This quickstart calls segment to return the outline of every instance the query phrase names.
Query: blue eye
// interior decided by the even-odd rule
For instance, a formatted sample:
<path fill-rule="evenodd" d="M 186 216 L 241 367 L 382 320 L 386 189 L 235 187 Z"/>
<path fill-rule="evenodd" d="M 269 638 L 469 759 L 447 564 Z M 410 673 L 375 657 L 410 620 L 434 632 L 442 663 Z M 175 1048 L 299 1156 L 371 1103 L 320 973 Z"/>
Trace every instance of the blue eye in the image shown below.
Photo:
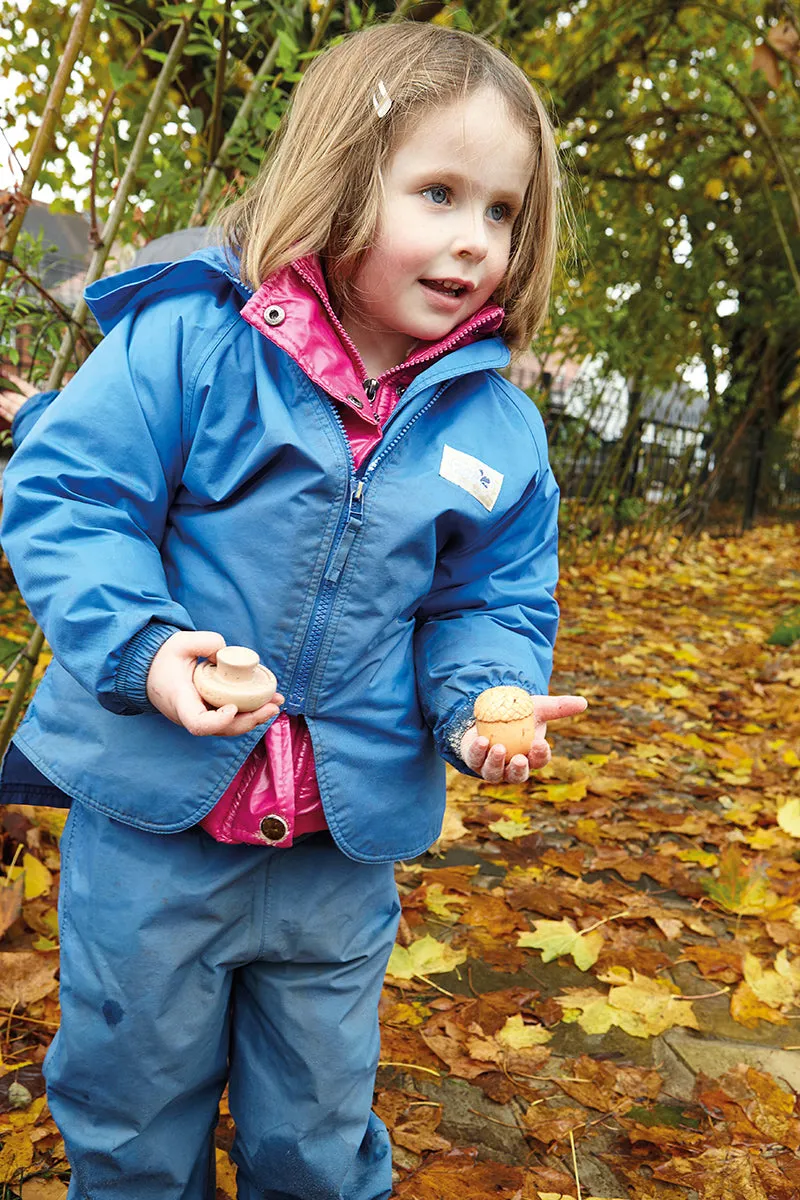
<path fill-rule="evenodd" d="M 443 185 L 434 185 L 423 190 L 422 194 L 428 197 L 435 205 L 442 205 L 446 203 L 449 195 L 448 189 Z"/>
<path fill-rule="evenodd" d="M 488 214 L 492 221 L 501 222 L 507 218 L 508 214 L 508 210 L 506 205 L 498 203 L 489 207 Z"/>

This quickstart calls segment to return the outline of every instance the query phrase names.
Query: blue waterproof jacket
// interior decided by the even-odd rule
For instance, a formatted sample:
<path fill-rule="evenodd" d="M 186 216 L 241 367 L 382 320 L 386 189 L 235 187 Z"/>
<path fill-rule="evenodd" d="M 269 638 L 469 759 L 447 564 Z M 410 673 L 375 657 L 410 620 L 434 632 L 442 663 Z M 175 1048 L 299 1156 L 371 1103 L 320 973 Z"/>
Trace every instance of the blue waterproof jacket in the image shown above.
<path fill-rule="evenodd" d="M 531 400 L 497 373 L 510 359 L 504 343 L 495 336 L 454 350 L 417 375 L 387 422 L 382 440 L 356 473 L 336 404 L 292 359 L 239 315 L 250 294 L 219 250 L 209 248 L 177 263 L 149 265 L 92 285 L 86 297 L 106 337 L 23 441 L 4 474 L 3 545 L 23 594 L 54 655 L 14 740 L 31 763 L 69 796 L 141 829 L 170 834 L 198 822 L 215 804 L 265 729 L 239 737 L 195 737 L 154 710 L 146 698 L 146 674 L 155 651 L 176 628 L 217 630 L 231 644 L 250 645 L 275 672 L 289 713 L 303 713 L 310 729 L 324 810 L 333 836 L 344 853 L 366 863 L 411 857 L 425 850 L 439 834 L 445 793 L 443 758 L 466 771 L 456 752 L 477 695 L 488 686 L 511 684 L 546 693 L 557 623 L 557 488 L 549 468 L 542 422 Z M 491 480 L 492 504 L 481 495 L 477 480 Z"/>

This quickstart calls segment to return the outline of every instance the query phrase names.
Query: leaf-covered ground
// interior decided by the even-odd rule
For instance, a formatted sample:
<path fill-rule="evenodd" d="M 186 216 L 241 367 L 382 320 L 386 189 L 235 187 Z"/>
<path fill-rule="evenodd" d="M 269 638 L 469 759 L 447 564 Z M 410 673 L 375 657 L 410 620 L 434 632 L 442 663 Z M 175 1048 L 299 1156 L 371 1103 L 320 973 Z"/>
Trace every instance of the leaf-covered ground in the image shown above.
<path fill-rule="evenodd" d="M 411 1200 L 629 1200 L 800 1200 L 800 796 L 800 645 L 769 645 L 773 630 L 800 606 L 800 542 L 795 528 L 781 526 L 631 557 L 612 568 L 588 565 L 565 568 L 561 588 L 563 617 L 553 690 L 585 693 L 591 706 L 582 718 L 553 727 L 554 762 L 523 788 L 499 788 L 452 773 L 446 830 L 432 853 L 397 868 L 405 915 L 381 1004 L 383 1037 L 376 1105 L 395 1143 L 396 1195 Z M 57 813 L 22 808 L 3 817 L 4 883 L 0 882 L 0 1200 L 64 1200 L 64 1147 L 47 1112 L 40 1066 L 57 1021 Z M 219 1198 L 235 1196 L 230 1117 L 223 1109 L 218 1134 Z M 12 644 L 22 638 L 20 609 L 10 593 L 0 616 L 0 633 Z"/>

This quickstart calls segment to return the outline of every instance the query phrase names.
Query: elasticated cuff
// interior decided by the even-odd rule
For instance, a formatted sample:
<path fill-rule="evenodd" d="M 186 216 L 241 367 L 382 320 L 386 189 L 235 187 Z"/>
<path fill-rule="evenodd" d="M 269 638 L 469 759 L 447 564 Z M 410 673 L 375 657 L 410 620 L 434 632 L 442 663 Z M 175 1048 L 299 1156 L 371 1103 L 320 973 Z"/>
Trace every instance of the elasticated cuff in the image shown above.
<path fill-rule="evenodd" d="M 476 696 L 459 705 L 447 722 L 440 735 L 438 749 L 440 755 L 460 772 L 480 779 L 478 774 L 468 767 L 461 757 L 460 749 L 463 736 L 475 722 L 474 713 L 474 703 Z"/>
<path fill-rule="evenodd" d="M 159 711 L 151 703 L 147 696 L 146 686 L 149 669 L 157 652 L 167 639 L 174 634 L 183 631 L 180 627 L 158 621 L 152 621 L 131 638 L 123 650 L 116 675 L 115 688 L 116 695 L 125 706 L 125 712 L 130 714 Z"/>

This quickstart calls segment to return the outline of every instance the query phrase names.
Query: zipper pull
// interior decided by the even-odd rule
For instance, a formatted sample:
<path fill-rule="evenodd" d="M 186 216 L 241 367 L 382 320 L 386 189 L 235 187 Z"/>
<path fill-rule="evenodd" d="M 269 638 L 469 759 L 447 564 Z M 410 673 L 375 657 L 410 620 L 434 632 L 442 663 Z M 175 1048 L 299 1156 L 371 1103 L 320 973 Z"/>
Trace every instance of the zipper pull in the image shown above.
<path fill-rule="evenodd" d="M 360 480 L 356 489 L 351 498 L 349 507 L 348 518 L 335 554 L 324 576 L 324 581 L 334 584 L 338 583 L 347 560 L 351 548 L 362 523 L 362 514 L 364 481 Z"/>
<path fill-rule="evenodd" d="M 379 384 L 377 379 L 371 378 L 367 378 L 363 384 L 368 401 L 372 402 L 374 400 L 378 390 Z"/>

